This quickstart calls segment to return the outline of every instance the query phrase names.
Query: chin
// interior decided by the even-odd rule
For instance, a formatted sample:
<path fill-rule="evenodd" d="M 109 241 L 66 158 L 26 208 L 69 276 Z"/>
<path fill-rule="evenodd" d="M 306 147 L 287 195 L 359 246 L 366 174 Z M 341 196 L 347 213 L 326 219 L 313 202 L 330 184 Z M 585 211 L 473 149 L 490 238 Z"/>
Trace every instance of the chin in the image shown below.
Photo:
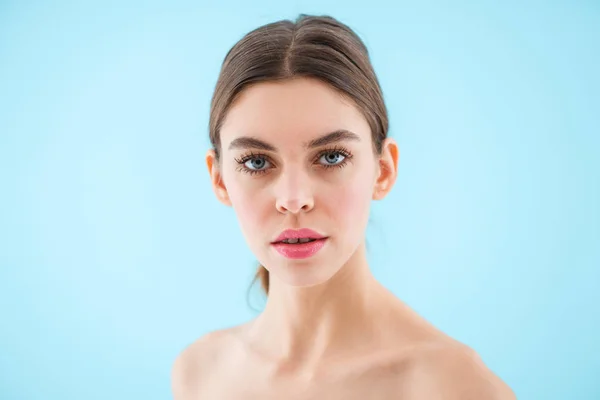
<path fill-rule="evenodd" d="M 280 265 L 276 268 L 270 270 L 270 274 L 285 284 L 294 287 L 310 287 L 320 285 L 327 282 L 338 272 L 339 268 L 332 269 L 331 267 L 325 269 L 324 265 L 331 265 L 331 263 L 315 263 L 313 264 L 309 261 L 301 262 L 296 261 L 284 265 Z"/>
<path fill-rule="evenodd" d="M 286 279 L 282 279 L 281 277 L 278 277 L 279 280 L 288 286 L 293 287 L 301 288 L 305 288 L 317 286 L 325 283 L 329 281 L 329 279 L 319 279 L 315 277 L 310 277 L 307 276 L 303 277 L 286 277 Z"/>

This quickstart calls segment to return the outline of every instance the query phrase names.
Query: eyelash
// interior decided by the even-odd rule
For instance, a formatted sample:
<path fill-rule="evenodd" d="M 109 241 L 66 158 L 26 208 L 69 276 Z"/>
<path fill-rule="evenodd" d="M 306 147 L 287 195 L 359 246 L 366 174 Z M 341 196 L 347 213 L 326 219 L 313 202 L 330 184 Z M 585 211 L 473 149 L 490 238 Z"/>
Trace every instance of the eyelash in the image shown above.
<path fill-rule="evenodd" d="M 334 147 L 332 148 L 326 149 L 319 153 L 315 160 L 319 160 L 322 156 L 327 154 L 336 153 L 340 154 L 345 157 L 340 163 L 332 165 L 320 165 L 326 169 L 333 168 L 342 168 L 347 165 L 347 162 L 352 158 L 352 154 L 346 149 L 342 147 Z M 244 164 L 248 161 L 252 159 L 259 158 L 264 158 L 268 160 L 268 156 L 260 153 L 256 154 L 252 152 L 242 156 L 238 159 L 237 157 L 235 160 L 240 166 L 239 170 L 245 173 L 253 175 L 266 173 L 269 169 L 255 170 L 247 168 Z"/>

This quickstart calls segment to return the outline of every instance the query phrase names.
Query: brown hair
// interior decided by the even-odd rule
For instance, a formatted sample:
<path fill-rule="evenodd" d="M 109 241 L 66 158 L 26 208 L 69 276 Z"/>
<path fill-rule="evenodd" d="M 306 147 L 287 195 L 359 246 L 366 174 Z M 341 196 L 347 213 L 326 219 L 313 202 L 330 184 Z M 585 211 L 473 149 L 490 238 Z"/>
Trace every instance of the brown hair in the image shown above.
<path fill-rule="evenodd" d="M 381 155 L 383 142 L 388 133 L 388 118 L 381 88 L 370 61 L 368 50 L 357 34 L 346 25 L 329 16 L 314 16 L 302 14 L 295 21 L 283 20 L 264 25 L 249 32 L 231 48 L 225 57 L 211 102 L 209 129 L 210 140 L 215 152 L 217 162 L 220 163 L 220 130 L 228 110 L 244 88 L 257 83 L 271 81 L 280 81 L 297 77 L 310 77 L 326 83 L 345 97 L 353 101 L 362 112 L 371 129 L 374 155 Z M 269 287 L 269 271 L 259 264 L 254 281 L 259 279 L 264 292 L 268 295 Z"/>

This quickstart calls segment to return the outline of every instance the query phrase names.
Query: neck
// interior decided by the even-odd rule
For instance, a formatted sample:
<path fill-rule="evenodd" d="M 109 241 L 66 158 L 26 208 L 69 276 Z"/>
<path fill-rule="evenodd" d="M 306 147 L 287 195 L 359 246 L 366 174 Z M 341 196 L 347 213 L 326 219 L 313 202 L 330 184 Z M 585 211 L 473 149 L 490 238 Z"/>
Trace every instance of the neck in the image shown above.
<path fill-rule="evenodd" d="M 248 332 L 250 339 L 264 349 L 275 359 L 294 364 L 310 364 L 350 348 L 357 349 L 365 342 L 365 338 L 370 339 L 376 334 L 375 324 L 391 307 L 392 303 L 390 294 L 371 274 L 366 257 L 366 249 L 364 242 L 337 274 L 324 284 L 308 287 L 292 287 L 274 281 L 270 288 L 266 308 L 251 324 Z"/>

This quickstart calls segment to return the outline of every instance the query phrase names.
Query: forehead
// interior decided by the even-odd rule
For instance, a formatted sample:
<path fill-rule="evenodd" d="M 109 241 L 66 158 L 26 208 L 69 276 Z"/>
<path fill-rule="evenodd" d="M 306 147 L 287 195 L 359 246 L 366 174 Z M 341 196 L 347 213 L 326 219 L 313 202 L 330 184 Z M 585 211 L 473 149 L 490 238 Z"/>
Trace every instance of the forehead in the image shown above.
<path fill-rule="evenodd" d="M 355 132 L 366 139 L 370 134 L 369 124 L 353 102 L 326 84 L 315 79 L 297 78 L 280 82 L 263 82 L 246 88 L 230 108 L 221 129 L 221 142 L 224 148 L 238 136 L 249 135 L 262 138 L 272 142 L 293 141 L 306 142 L 306 140 L 324 133 L 343 129 Z"/>

